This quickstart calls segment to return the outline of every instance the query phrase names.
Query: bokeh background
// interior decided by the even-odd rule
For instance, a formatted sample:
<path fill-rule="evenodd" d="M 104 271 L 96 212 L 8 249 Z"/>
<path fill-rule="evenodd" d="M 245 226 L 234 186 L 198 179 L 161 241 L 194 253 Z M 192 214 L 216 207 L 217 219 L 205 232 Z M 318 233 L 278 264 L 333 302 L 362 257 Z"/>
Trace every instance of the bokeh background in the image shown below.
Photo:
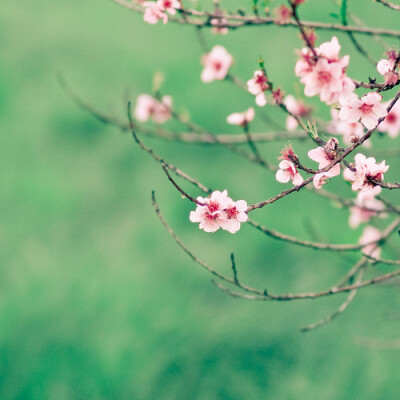
<path fill-rule="evenodd" d="M 311 333 L 300 333 L 298 328 L 331 313 L 345 297 L 286 303 L 253 303 L 228 297 L 211 284 L 211 278 L 184 254 L 160 224 L 151 207 L 150 193 L 154 188 L 163 214 L 191 250 L 220 271 L 229 273 L 229 253 L 235 252 L 241 280 L 274 292 L 320 291 L 338 280 L 357 258 L 355 254 L 339 255 L 298 248 L 268 238 L 245 225 L 235 236 L 223 231 L 207 235 L 187 220 L 192 205 L 175 191 L 158 165 L 135 145 L 130 135 L 100 122 L 77 107 L 59 86 L 56 75 L 61 74 L 82 97 L 101 110 L 124 120 L 127 99 L 134 101 L 138 94 L 151 92 L 153 75 L 157 70 L 166 73 L 162 93 L 172 95 L 177 108 L 213 132 L 241 133 L 225 123 L 226 115 L 252 106 L 255 99 L 227 82 L 200 83 L 202 52 L 193 29 L 172 24 L 152 26 L 144 23 L 141 17 L 106 0 L 29 0 L 22 2 L 2 0 L 0 10 L 0 122 L 1 126 L 0 165 L 1 188 L 0 227 L 0 399 L 99 399 L 346 399 L 399 399 L 400 352 L 392 343 L 400 338 L 399 290 L 396 284 L 362 290 L 348 311 L 331 324 Z M 144 141 L 167 159 L 215 190 L 227 188 L 232 197 L 254 203 L 278 193 L 284 186 L 276 182 L 273 175 L 219 148 L 169 142 L 143 137 Z M 271 78 L 289 93 L 303 94 L 293 73 L 296 56 L 294 50 L 302 45 L 294 28 L 246 28 L 223 37 L 204 33 L 209 45 L 222 44 L 235 56 L 232 72 L 247 81 L 257 67 L 259 54 L 264 57 Z M 348 212 L 304 191 L 254 213 L 253 218 L 272 228 L 308 239 L 356 243 L 363 229 L 347 229 Z M 399 15 L 370 0 L 350 1 L 349 7 L 370 26 L 398 28 Z M 303 18 L 335 22 L 339 8 L 333 1 L 309 0 L 302 8 Z M 337 35 L 343 45 L 342 54 L 351 54 L 350 76 L 364 80 L 377 74 L 374 67 L 353 51 L 346 35 Z M 285 142 L 262 145 L 263 154 L 273 163 Z M 378 60 L 384 52 L 379 44 L 364 36 L 361 41 Z M 222 1 L 229 9 L 248 8 L 250 1 Z M 399 160 L 390 159 L 387 180 L 395 180 Z M 282 124 L 285 116 L 272 107 L 265 108 L 269 117 Z M 353 196 L 346 184 L 332 181 L 329 188 Z M 310 98 L 322 117 L 329 118 L 329 108 Z M 398 240 L 392 242 L 385 256 L 398 256 Z M 384 149 L 389 142 L 377 137 L 373 147 Z M 253 130 L 273 130 L 258 119 Z M 303 157 L 310 146 L 293 143 Z M 319 42 L 331 39 L 331 33 L 321 31 Z M 182 183 L 194 196 L 200 193 Z M 387 271 L 391 267 L 379 266 L 378 271 Z M 389 193 L 388 197 L 395 201 L 397 193 Z M 386 42 L 398 46 L 398 41 L 391 39 Z"/>

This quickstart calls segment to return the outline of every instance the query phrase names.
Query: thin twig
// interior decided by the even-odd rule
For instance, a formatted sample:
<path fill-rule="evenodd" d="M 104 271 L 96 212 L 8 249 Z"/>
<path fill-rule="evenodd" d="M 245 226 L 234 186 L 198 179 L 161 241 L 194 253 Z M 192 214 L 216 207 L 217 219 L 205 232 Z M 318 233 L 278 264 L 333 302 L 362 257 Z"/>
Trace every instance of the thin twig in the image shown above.
<path fill-rule="evenodd" d="M 308 325 L 301 328 L 300 331 L 305 332 L 311 331 L 323 326 L 331 322 L 346 310 L 351 303 L 354 299 L 357 293 L 357 289 L 353 289 L 350 293 L 346 299 L 335 312 L 323 318 L 317 322 Z M 362 280 L 365 272 L 365 268 L 362 268 L 357 278 L 356 283 L 360 283 Z"/>
<path fill-rule="evenodd" d="M 393 10 L 400 11 L 400 5 L 397 5 L 385 0 L 374 0 L 378 3 L 380 3 L 385 6 Z"/>
<path fill-rule="evenodd" d="M 179 12 L 197 18 L 185 21 L 176 17 L 169 16 L 169 20 L 179 24 L 209 27 L 212 28 L 211 19 L 227 19 L 229 22 L 219 24 L 218 27 L 225 27 L 229 29 L 236 29 L 247 26 L 266 25 L 277 25 L 275 19 L 271 17 L 249 16 L 205 12 L 186 9 Z M 372 28 L 356 26 L 344 26 L 340 24 L 333 24 L 318 22 L 302 21 L 302 26 L 309 28 L 313 28 L 317 30 L 323 30 L 347 32 L 355 32 L 366 35 L 373 35 L 388 36 L 400 38 L 400 31 L 393 30 L 382 28 Z M 114 3 L 138 13 L 144 13 L 144 8 L 125 0 L 112 0 Z M 279 25 L 281 27 L 297 27 L 296 20 L 289 20 Z M 204 18 L 204 20 L 198 19 L 199 18 Z"/>

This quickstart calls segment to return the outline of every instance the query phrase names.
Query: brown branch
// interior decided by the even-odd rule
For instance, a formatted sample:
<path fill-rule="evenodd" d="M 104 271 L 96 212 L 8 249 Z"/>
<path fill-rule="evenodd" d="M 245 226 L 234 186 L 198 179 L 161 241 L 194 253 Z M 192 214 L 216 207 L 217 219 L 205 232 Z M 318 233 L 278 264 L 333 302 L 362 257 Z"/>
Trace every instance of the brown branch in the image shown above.
<path fill-rule="evenodd" d="M 393 10 L 400 11 L 400 5 L 397 5 L 385 0 L 374 0 L 378 3 L 380 3 L 385 6 Z"/>
<path fill-rule="evenodd" d="M 131 104 L 129 101 L 127 109 L 131 132 L 133 138 L 142 150 L 146 152 L 151 155 L 154 160 L 160 163 L 164 167 L 168 168 L 176 174 L 194 185 L 201 190 L 206 193 L 211 193 L 211 189 L 209 189 L 203 185 L 198 181 L 192 178 L 178 168 L 171 164 L 166 162 L 164 159 L 157 155 L 154 151 L 143 144 L 136 134 L 135 131 L 131 114 Z"/>
<path fill-rule="evenodd" d="M 297 6 L 292 0 L 288 0 L 289 3 L 292 10 L 292 13 L 293 17 L 297 24 L 300 31 L 301 35 L 307 46 L 309 48 L 313 55 L 315 60 L 317 60 L 318 56 L 313 46 L 304 30 L 302 23 L 299 18 L 297 11 Z"/>
<path fill-rule="evenodd" d="M 380 241 L 382 239 L 377 240 L 364 244 L 336 244 L 322 243 L 303 240 L 269 229 L 254 221 L 250 219 L 246 222 L 258 230 L 271 237 L 280 240 L 284 241 L 304 247 L 306 247 L 318 250 L 337 251 L 357 251 L 369 245 L 374 244 Z M 400 223 L 400 220 L 397 222 Z"/>
<path fill-rule="evenodd" d="M 310 324 L 301 328 L 300 331 L 305 332 L 311 331 L 323 326 L 331 322 L 346 310 L 351 303 L 354 299 L 357 293 L 357 289 L 353 289 L 350 293 L 346 299 L 335 312 L 329 315 L 315 323 Z M 359 284 L 362 280 L 365 272 L 365 268 L 362 268 L 357 278 L 356 283 Z"/>
<path fill-rule="evenodd" d="M 199 201 L 191 196 L 182 189 L 169 174 L 167 165 L 164 163 L 163 162 L 162 167 L 169 180 L 173 185 L 183 196 L 187 198 L 194 203 L 201 206 L 204 206 L 205 204 Z"/>
<path fill-rule="evenodd" d="M 354 143 L 348 147 L 333 160 L 329 165 L 317 171 L 320 172 L 326 172 L 330 170 L 335 165 L 340 162 L 348 155 L 352 152 L 359 146 L 371 137 L 372 133 L 375 132 L 380 123 L 386 118 L 384 117 L 378 119 L 378 123 L 375 128 L 370 129 L 361 137 Z M 261 208 L 278 200 L 296 191 L 298 191 L 310 183 L 313 179 L 313 177 L 309 177 L 300 184 L 289 189 L 283 191 L 279 194 L 271 198 L 255 204 L 249 205 L 247 212 L 249 212 L 255 209 Z M 388 114 L 400 97 L 400 89 L 394 97 L 387 108 Z"/>
<path fill-rule="evenodd" d="M 197 18 L 186 21 L 179 18 L 169 16 L 169 20 L 179 24 L 186 25 L 202 26 L 212 28 L 211 19 L 220 19 L 224 18 L 229 21 L 226 23 L 221 23 L 219 27 L 225 27 L 229 29 L 236 29 L 247 26 L 270 25 L 278 25 L 271 17 L 247 16 L 205 12 L 185 9 L 179 12 Z M 356 26 L 344 26 L 340 24 L 333 24 L 318 22 L 302 21 L 302 26 L 309 28 L 313 28 L 317 30 L 324 30 L 346 32 L 355 32 L 366 35 L 376 35 L 400 38 L 400 31 L 386 29 L 384 28 L 372 28 Z M 138 13 L 143 13 L 144 9 L 125 0 L 112 0 L 114 3 Z M 279 25 L 280 27 L 297 27 L 297 23 L 293 20 L 289 20 Z M 199 20 L 198 18 L 204 18 L 204 20 Z"/>

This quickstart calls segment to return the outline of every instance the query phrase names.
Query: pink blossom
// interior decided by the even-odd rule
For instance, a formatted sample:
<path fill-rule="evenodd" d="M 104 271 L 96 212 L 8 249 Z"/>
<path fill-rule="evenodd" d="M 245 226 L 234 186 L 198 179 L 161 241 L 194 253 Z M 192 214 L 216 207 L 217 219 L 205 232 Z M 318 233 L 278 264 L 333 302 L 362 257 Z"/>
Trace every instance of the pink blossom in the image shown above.
<path fill-rule="evenodd" d="M 400 131 L 400 102 L 396 102 L 392 109 L 389 112 L 386 117 L 379 125 L 377 129 L 382 132 L 387 132 L 390 137 L 395 138 L 399 135 Z M 384 107 L 387 108 L 390 103 L 383 103 Z"/>
<path fill-rule="evenodd" d="M 198 197 L 197 200 L 204 205 L 197 205 L 196 211 L 191 211 L 189 218 L 191 222 L 199 223 L 199 229 L 202 229 L 206 232 L 214 232 L 221 228 L 232 233 L 238 232 L 241 223 L 247 221 L 248 217 L 246 212 L 248 207 L 246 201 L 242 200 L 235 202 L 228 196 L 227 190 L 222 191 L 224 192 L 214 191 L 209 198 Z"/>
<path fill-rule="evenodd" d="M 231 233 L 236 233 L 240 228 L 242 222 L 247 222 L 248 216 L 246 212 L 248 207 L 247 202 L 243 200 L 239 200 L 235 202 L 230 199 L 230 203 L 226 206 L 225 211 L 226 215 L 226 219 L 222 220 L 221 224 L 221 228 Z"/>
<path fill-rule="evenodd" d="M 181 8 L 180 2 L 177 0 L 157 0 L 157 3 L 160 8 L 164 11 L 168 12 L 169 14 L 174 15 L 176 14 L 176 10 Z"/>
<path fill-rule="evenodd" d="M 171 114 L 172 98 L 169 96 L 164 96 L 160 102 L 149 95 L 145 94 L 142 94 L 138 96 L 134 113 L 136 119 L 141 122 L 145 122 L 151 119 L 156 123 L 161 124 L 165 122 L 171 118 Z"/>
<path fill-rule="evenodd" d="M 279 105 L 283 103 L 284 92 L 280 87 L 272 92 L 272 96 L 275 103 Z"/>
<path fill-rule="evenodd" d="M 347 77 L 345 71 L 349 62 L 349 56 L 339 57 L 340 45 L 336 37 L 333 37 L 331 41 L 321 44 L 315 51 L 317 59 L 309 49 L 303 49 L 300 55 L 301 57 L 296 64 L 295 72 L 305 86 L 304 92 L 306 96 L 312 96 L 319 95 L 321 100 L 329 105 L 347 97 L 355 90 L 355 85 L 353 81 Z"/>
<path fill-rule="evenodd" d="M 306 28 L 308 29 L 304 29 L 304 33 L 306 37 L 307 38 L 309 43 L 310 43 L 313 47 L 318 37 L 317 36 L 314 29 L 310 28 Z M 302 39 L 303 39 L 303 35 L 301 34 L 299 34 L 299 38 Z"/>
<path fill-rule="evenodd" d="M 227 195 L 227 191 L 225 189 L 223 192 L 217 191 L 213 192 L 209 198 L 203 198 L 199 196 L 197 199 L 200 203 L 205 204 L 204 206 L 198 204 L 195 211 L 191 211 L 189 218 L 191 222 L 200 223 L 199 228 L 204 230 L 206 232 L 215 232 L 221 227 L 221 223 L 227 216 L 224 210 L 230 203 L 230 200 Z"/>
<path fill-rule="evenodd" d="M 236 125 L 244 127 L 248 125 L 250 121 L 254 119 L 255 114 L 254 109 L 250 107 L 248 110 L 242 113 L 236 113 L 230 114 L 227 118 L 227 122 L 230 124 Z"/>
<path fill-rule="evenodd" d="M 302 117 L 306 117 L 310 115 L 312 108 L 308 106 L 306 106 L 302 100 L 296 100 L 294 96 L 289 95 L 285 97 L 284 102 L 289 112 L 295 116 Z M 293 116 L 289 115 L 286 121 L 286 128 L 291 131 L 298 127 L 298 122 Z"/>
<path fill-rule="evenodd" d="M 292 160 L 298 161 L 298 157 L 297 156 L 294 152 L 290 144 L 289 146 L 285 146 L 285 148 L 281 150 L 281 154 L 283 155 L 277 158 L 281 160 L 294 161 Z"/>
<path fill-rule="evenodd" d="M 371 157 L 368 158 L 360 153 L 355 156 L 354 161 L 355 159 L 354 171 L 345 168 L 344 174 L 344 178 L 352 183 L 352 190 L 356 191 L 359 190 L 361 197 L 371 197 L 375 196 L 381 192 L 381 187 L 370 181 L 372 180 L 379 181 L 383 181 L 385 172 L 390 168 L 385 165 L 385 160 L 378 164 L 377 165 L 375 158 Z"/>
<path fill-rule="evenodd" d="M 360 236 L 359 243 L 362 244 L 367 244 L 375 241 L 379 241 L 381 237 L 381 232 L 377 229 L 371 226 L 366 226 L 361 237 Z M 380 258 L 381 250 L 378 246 L 377 243 L 373 243 L 368 245 L 363 248 L 363 253 L 375 258 Z"/>
<path fill-rule="evenodd" d="M 319 162 L 319 169 L 323 169 L 332 163 L 336 156 L 335 146 L 337 146 L 337 141 L 335 138 L 331 138 L 327 143 L 326 147 L 320 147 L 313 149 L 308 152 L 308 157 L 314 161 Z M 329 172 L 329 177 L 333 177 L 340 174 L 340 164 L 338 163 L 326 172 Z M 324 178 L 321 175 L 320 179 Z"/>
<path fill-rule="evenodd" d="M 334 134 L 343 135 L 343 139 L 344 143 L 348 145 L 352 144 L 364 135 L 365 132 L 362 124 L 358 122 L 350 123 L 339 119 L 339 111 L 335 109 L 331 109 L 332 121 L 328 125 L 328 131 Z M 363 146 L 367 147 L 371 147 L 371 142 L 368 140 L 363 143 Z"/>
<path fill-rule="evenodd" d="M 158 3 L 159 2 L 150 1 L 146 1 L 141 4 L 146 8 L 144 14 L 144 21 L 150 24 L 156 24 L 160 19 L 162 20 L 165 25 L 168 21 L 168 17 L 165 13 L 163 7 L 162 9 Z"/>
<path fill-rule="evenodd" d="M 326 172 L 324 172 L 315 174 L 313 180 L 313 184 L 316 189 L 321 189 L 323 185 L 327 184 L 330 178 L 331 178 L 335 175 L 332 175 L 330 171 Z"/>
<path fill-rule="evenodd" d="M 382 59 L 378 62 L 377 67 L 378 72 L 385 77 L 385 83 L 389 85 L 393 85 L 397 83 L 398 79 L 400 78 L 398 73 L 396 72 L 395 68 L 397 57 L 397 53 L 393 50 L 392 50 L 387 53 L 388 59 Z"/>
<path fill-rule="evenodd" d="M 248 91 L 252 94 L 256 96 L 256 103 L 258 106 L 262 106 L 266 105 L 267 101 L 264 93 L 270 89 L 270 87 L 268 83 L 268 79 L 263 70 L 258 70 L 254 72 L 254 78 L 250 79 L 247 83 L 248 87 Z"/>
<path fill-rule="evenodd" d="M 283 24 L 287 22 L 292 16 L 292 11 L 287 7 L 283 5 L 279 6 L 281 7 L 277 7 L 273 9 L 274 18 L 274 22 L 278 24 Z"/>
<path fill-rule="evenodd" d="M 372 129 L 376 127 L 380 118 L 385 117 L 387 114 L 386 108 L 381 104 L 382 96 L 375 92 L 366 94 L 360 99 L 354 97 L 344 103 L 339 113 L 339 117 L 340 119 L 349 123 L 354 123 L 360 120 L 367 129 Z"/>
<path fill-rule="evenodd" d="M 339 55 L 341 47 L 339 43 L 337 37 L 333 36 L 330 42 L 325 42 L 321 44 L 317 49 L 316 47 L 316 51 L 318 55 L 323 57 L 329 61 L 330 63 L 335 62 L 340 62 L 342 66 L 342 67 L 346 67 L 348 64 L 349 56 L 344 56 L 342 60 L 340 60 Z"/>
<path fill-rule="evenodd" d="M 300 59 L 296 62 L 295 69 L 295 75 L 302 78 L 303 77 L 307 74 L 312 72 L 315 65 L 315 62 L 313 54 L 309 48 L 303 48 L 299 53 Z"/>
<path fill-rule="evenodd" d="M 232 64 L 233 60 L 232 56 L 223 46 L 217 45 L 212 48 L 210 53 L 203 55 L 202 59 L 202 63 L 204 67 L 201 74 L 201 80 L 206 83 L 216 80 L 224 80 Z"/>
<path fill-rule="evenodd" d="M 355 205 L 350 208 L 349 225 L 352 228 L 356 228 L 362 223 L 366 223 L 370 221 L 371 217 L 378 215 L 378 212 L 384 209 L 384 204 L 380 201 L 374 198 L 366 198 L 358 196 L 355 202 Z M 381 218 L 387 215 L 381 214 Z"/>
<path fill-rule="evenodd" d="M 342 67 L 337 63 L 329 63 L 325 58 L 320 58 L 311 72 L 302 78 L 301 82 L 305 84 L 304 95 L 311 97 L 320 94 L 321 101 L 325 102 L 331 98 L 331 93 L 340 92 L 342 88 Z"/>
<path fill-rule="evenodd" d="M 295 186 L 301 184 L 304 180 L 300 174 L 298 173 L 296 165 L 290 161 L 286 160 L 284 160 L 279 163 L 279 168 L 276 174 L 276 178 L 278 182 L 285 183 L 289 182 L 290 179 Z"/>
<path fill-rule="evenodd" d="M 227 24 L 228 22 L 229 21 L 225 18 L 214 18 L 210 20 L 210 24 L 214 26 L 213 27 L 210 31 L 214 34 L 219 34 L 224 35 L 228 34 L 228 30 L 229 31 L 227 27 L 222 27 L 219 25 Z"/>

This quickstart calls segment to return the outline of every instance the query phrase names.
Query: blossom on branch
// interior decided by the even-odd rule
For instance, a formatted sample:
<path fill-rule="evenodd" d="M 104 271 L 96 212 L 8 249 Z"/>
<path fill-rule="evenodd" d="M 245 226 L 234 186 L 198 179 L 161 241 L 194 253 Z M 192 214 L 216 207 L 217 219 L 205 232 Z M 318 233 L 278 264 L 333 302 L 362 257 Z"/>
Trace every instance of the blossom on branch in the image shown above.
<path fill-rule="evenodd" d="M 244 127 L 247 127 L 250 121 L 251 122 L 254 118 L 255 114 L 254 110 L 251 106 L 248 110 L 242 113 L 233 113 L 228 116 L 226 120 L 229 124 L 236 125 Z"/>
<path fill-rule="evenodd" d="M 296 165 L 292 162 L 287 160 L 284 160 L 279 163 L 279 168 L 276 174 L 276 178 L 278 182 L 285 183 L 289 182 L 290 179 L 295 186 L 301 184 L 304 180 L 303 178 L 298 172 Z"/>
<path fill-rule="evenodd" d="M 214 26 L 213 27 L 210 31 L 214 34 L 219 34 L 224 35 L 228 34 L 229 29 L 226 27 L 220 26 L 228 23 L 228 20 L 225 18 L 214 18 L 210 20 L 210 24 Z"/>
<path fill-rule="evenodd" d="M 397 67 L 396 62 L 398 55 L 394 50 L 387 51 L 387 59 L 382 59 L 378 62 L 377 67 L 378 72 L 385 77 L 385 84 L 392 85 L 396 84 L 400 77 L 399 76 L 398 72 L 396 72 Z"/>
<path fill-rule="evenodd" d="M 399 135 L 400 131 L 400 103 L 396 102 L 383 121 L 379 124 L 377 129 L 382 132 L 387 132 L 391 138 L 395 138 Z M 384 103 L 383 105 L 385 108 L 389 106 L 389 103 Z"/>
<path fill-rule="evenodd" d="M 375 241 L 379 240 L 381 237 L 381 233 L 378 229 L 371 226 L 367 226 L 364 230 L 362 235 L 359 240 L 360 245 L 361 244 L 366 244 Z M 380 258 L 381 250 L 378 246 L 377 244 L 369 244 L 363 248 L 363 253 L 375 258 Z"/>
<path fill-rule="evenodd" d="M 372 198 L 360 196 L 358 195 L 356 200 L 355 205 L 350 208 L 349 225 L 352 228 L 356 228 L 362 223 L 368 223 L 372 217 L 378 215 L 378 211 L 383 210 L 384 206 L 383 202 L 378 200 L 373 197 Z M 386 216 L 385 214 L 381 214 L 382 218 Z"/>
<path fill-rule="evenodd" d="M 268 82 L 268 78 L 263 70 L 256 70 L 254 73 L 254 77 L 247 82 L 248 90 L 250 93 L 256 96 L 255 100 L 257 105 L 261 107 L 266 105 L 267 101 L 266 99 L 265 92 L 269 90 L 270 86 Z"/>
<path fill-rule="evenodd" d="M 347 99 L 340 110 L 339 115 L 340 120 L 350 123 L 354 123 L 360 121 L 368 129 L 373 129 L 378 125 L 379 119 L 387 115 L 387 111 L 384 105 L 381 104 L 382 96 L 376 92 L 372 92 L 365 95 L 360 99 L 355 95 Z"/>
<path fill-rule="evenodd" d="M 375 196 L 381 192 L 381 187 L 372 181 L 383 181 L 385 173 L 390 167 L 385 165 L 385 160 L 378 164 L 377 165 L 375 158 L 371 157 L 366 158 L 363 154 L 359 153 L 354 158 L 355 162 L 353 171 L 348 168 L 344 170 L 344 178 L 352 183 L 352 190 L 356 191 L 360 191 L 361 198 L 369 197 L 370 198 Z"/>
<path fill-rule="evenodd" d="M 180 2 L 176 0 L 160 0 L 156 1 L 145 1 L 141 3 L 145 8 L 144 17 L 144 21 L 150 24 L 155 24 L 161 19 L 165 25 L 168 20 L 167 12 L 172 15 L 176 15 L 176 9 L 180 9 Z"/>
<path fill-rule="evenodd" d="M 292 12 L 290 8 L 286 7 L 284 4 L 280 6 L 273 9 L 274 21 L 275 23 L 279 24 L 283 24 L 289 21 L 292 16 Z"/>
<path fill-rule="evenodd" d="M 337 38 L 334 36 L 330 42 L 326 42 L 315 48 L 316 58 L 309 48 L 303 48 L 300 53 L 300 59 L 296 62 L 295 71 L 296 76 L 301 77 L 300 81 L 305 85 L 304 94 L 309 97 L 319 95 L 321 100 L 329 105 L 349 96 L 355 90 L 355 85 L 351 79 L 347 77 L 345 72 L 349 62 L 349 56 L 347 55 L 339 59 L 340 45 Z"/>
<path fill-rule="evenodd" d="M 161 124 L 165 122 L 171 118 L 171 114 L 172 98 L 169 96 L 164 96 L 161 100 L 161 102 L 146 94 L 142 94 L 138 96 L 134 113 L 136 119 L 141 122 L 145 122 L 151 119 L 157 124 Z"/>
<path fill-rule="evenodd" d="M 331 178 L 336 175 L 333 175 L 329 170 L 328 172 L 324 172 L 315 174 L 313 180 L 313 184 L 316 189 L 321 189 L 323 185 L 327 184 L 330 178 Z"/>
<path fill-rule="evenodd" d="M 289 95 L 284 98 L 284 103 L 289 112 L 293 115 L 299 117 L 308 117 L 311 113 L 313 109 L 309 106 L 305 105 L 305 103 L 301 100 L 297 100 L 293 95 Z M 293 116 L 289 115 L 286 120 L 286 128 L 291 131 L 297 128 L 298 124 L 297 120 Z"/>
<path fill-rule="evenodd" d="M 232 56 L 223 46 L 217 45 L 212 48 L 210 53 L 203 55 L 201 60 L 204 67 L 201 74 L 201 80 L 206 83 L 211 82 L 215 80 L 223 80 L 227 76 L 229 68 L 231 67 L 233 60 Z"/>
<path fill-rule="evenodd" d="M 197 200 L 199 203 L 195 211 L 191 211 L 189 218 L 191 222 L 199 223 L 199 229 L 202 229 L 206 232 L 214 232 L 221 228 L 230 232 L 231 233 L 236 233 L 240 228 L 240 223 L 247 221 L 248 217 L 246 211 L 248 206 L 246 201 L 242 200 L 235 202 L 228 196 L 227 190 L 222 191 L 224 192 L 214 191 L 209 198 L 198 197 Z"/>
<path fill-rule="evenodd" d="M 322 169 L 326 167 L 331 164 L 336 157 L 336 151 L 338 144 L 337 138 L 331 138 L 324 147 L 320 147 L 313 149 L 308 152 L 308 157 L 319 164 L 318 168 Z M 340 164 L 338 163 L 328 170 L 329 174 L 325 174 L 325 178 L 332 177 L 336 176 L 340 174 Z"/>
<path fill-rule="evenodd" d="M 343 142 L 348 145 L 352 144 L 360 139 L 364 135 L 365 131 L 363 126 L 361 123 L 357 122 L 350 123 L 350 122 L 339 120 L 339 111 L 332 108 L 331 111 L 332 121 L 328 124 L 327 128 L 330 133 L 338 135 L 343 135 Z M 371 142 L 367 139 L 362 145 L 366 147 L 371 147 Z"/>

